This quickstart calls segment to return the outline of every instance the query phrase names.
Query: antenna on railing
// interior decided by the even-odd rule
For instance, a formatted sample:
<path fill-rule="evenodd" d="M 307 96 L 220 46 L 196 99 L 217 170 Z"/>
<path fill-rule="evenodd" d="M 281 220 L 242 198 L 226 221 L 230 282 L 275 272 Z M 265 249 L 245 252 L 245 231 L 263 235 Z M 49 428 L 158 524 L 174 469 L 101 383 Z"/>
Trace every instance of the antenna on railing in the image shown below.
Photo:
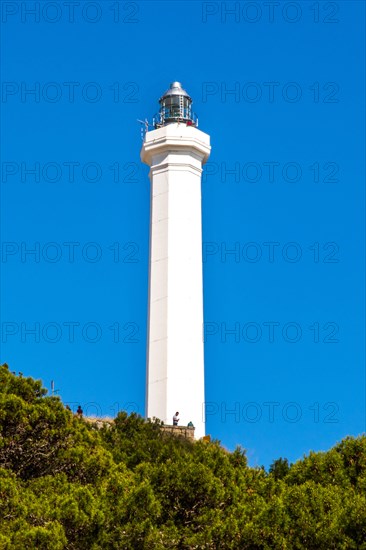
<path fill-rule="evenodd" d="M 147 119 L 143 120 L 137 119 L 137 120 L 141 125 L 141 138 L 143 142 L 146 133 L 148 132 L 149 126 L 154 126 L 154 125 L 149 123 Z"/>

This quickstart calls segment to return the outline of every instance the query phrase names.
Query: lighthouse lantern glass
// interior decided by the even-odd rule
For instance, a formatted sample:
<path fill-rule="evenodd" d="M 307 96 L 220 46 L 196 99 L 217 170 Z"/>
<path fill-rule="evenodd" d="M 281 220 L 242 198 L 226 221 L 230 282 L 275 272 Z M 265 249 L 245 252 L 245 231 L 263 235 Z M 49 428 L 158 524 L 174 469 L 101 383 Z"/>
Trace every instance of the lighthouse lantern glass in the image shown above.
<path fill-rule="evenodd" d="M 176 122 L 185 122 L 192 125 L 196 125 L 196 118 L 192 112 L 192 100 L 179 82 L 172 82 L 170 87 L 160 99 L 159 101 L 160 105 L 159 117 L 160 121 L 160 125 L 164 125 Z"/>

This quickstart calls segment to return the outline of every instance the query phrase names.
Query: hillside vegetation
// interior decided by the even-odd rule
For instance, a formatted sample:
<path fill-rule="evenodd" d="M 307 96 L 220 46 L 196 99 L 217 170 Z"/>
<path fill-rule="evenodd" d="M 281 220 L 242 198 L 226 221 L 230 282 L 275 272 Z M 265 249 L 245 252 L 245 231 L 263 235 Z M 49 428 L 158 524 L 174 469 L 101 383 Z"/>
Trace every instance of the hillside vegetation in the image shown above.
<path fill-rule="evenodd" d="M 135 414 L 119 413 L 113 426 L 98 429 L 78 418 L 63 406 L 59 398 L 47 396 L 39 381 L 11 374 L 6 365 L 0 368 L 0 550 L 97 550 L 101 549 L 136 550 L 198 549 L 279 550 L 287 549 L 322 550 L 366 550 L 366 437 L 347 438 L 327 452 L 313 453 L 290 466 L 286 459 L 275 460 L 268 473 L 262 468 L 248 468 L 245 452 L 239 448 L 230 454 L 217 443 L 192 442 L 161 432 L 158 422 L 147 422 Z"/>

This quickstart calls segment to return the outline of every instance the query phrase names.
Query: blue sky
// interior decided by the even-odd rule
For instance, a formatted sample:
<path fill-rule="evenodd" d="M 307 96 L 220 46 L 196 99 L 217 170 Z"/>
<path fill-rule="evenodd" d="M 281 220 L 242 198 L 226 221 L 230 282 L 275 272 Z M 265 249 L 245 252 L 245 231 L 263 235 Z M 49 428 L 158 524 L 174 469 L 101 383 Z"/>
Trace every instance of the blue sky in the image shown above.
<path fill-rule="evenodd" d="M 74 4 L 59 2 L 2 2 L 2 14 L 1 357 L 15 371 L 41 379 L 49 389 L 52 379 L 64 402 L 74 407 L 80 403 L 88 414 L 112 415 L 122 409 L 144 413 L 149 209 L 148 168 L 140 163 L 141 136 L 137 119 L 154 117 L 159 98 L 171 81 L 180 80 L 193 98 L 201 129 L 211 135 L 212 153 L 202 178 L 207 432 L 231 450 L 238 444 L 247 449 L 250 464 L 267 466 L 281 455 L 293 461 L 311 450 L 326 450 L 347 435 L 357 435 L 365 430 L 364 309 L 364 7 L 364 2 L 235 2 L 81 2 Z"/>

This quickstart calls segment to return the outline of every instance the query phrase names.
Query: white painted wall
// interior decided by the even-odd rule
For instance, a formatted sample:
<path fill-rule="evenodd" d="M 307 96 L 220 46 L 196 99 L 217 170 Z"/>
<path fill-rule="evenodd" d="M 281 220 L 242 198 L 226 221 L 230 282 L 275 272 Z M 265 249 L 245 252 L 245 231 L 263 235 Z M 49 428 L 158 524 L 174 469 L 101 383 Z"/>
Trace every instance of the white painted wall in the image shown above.
<path fill-rule="evenodd" d="M 141 152 L 141 160 L 150 166 L 151 196 L 150 257 L 147 376 L 146 416 L 159 418 L 167 424 L 172 424 L 172 416 L 177 411 L 181 412 L 179 425 L 186 425 L 191 420 L 196 428 L 195 435 L 197 439 L 205 435 L 204 400 L 204 351 L 202 334 L 203 326 L 202 242 L 201 205 L 201 180 L 202 164 L 207 161 L 210 151 L 210 139 L 208 135 L 191 126 L 175 123 L 147 133 Z"/>

